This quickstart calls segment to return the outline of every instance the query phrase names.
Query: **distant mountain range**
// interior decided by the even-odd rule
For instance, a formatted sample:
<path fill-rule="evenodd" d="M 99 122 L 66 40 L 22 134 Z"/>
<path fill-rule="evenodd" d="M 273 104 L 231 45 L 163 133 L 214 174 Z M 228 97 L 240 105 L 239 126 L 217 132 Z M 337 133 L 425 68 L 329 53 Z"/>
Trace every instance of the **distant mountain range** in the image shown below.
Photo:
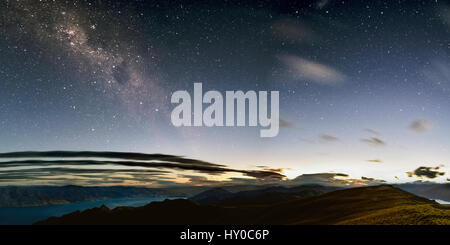
<path fill-rule="evenodd" d="M 450 183 L 443 184 L 429 183 L 425 183 L 420 182 L 416 183 L 412 183 L 400 184 L 394 186 L 397 187 L 401 189 L 417 195 L 431 199 L 439 199 L 445 201 L 450 202 Z"/>
<path fill-rule="evenodd" d="M 133 208 L 129 207 L 119 207 L 111 210 L 105 206 L 84 211 L 71 213 L 58 218 L 53 217 L 35 224 L 40 225 L 79 224 L 200 224 L 283 224 L 288 225 L 313 224 L 450 224 L 450 208 L 427 199 L 412 194 L 389 185 L 376 186 L 335 190 L 322 194 L 301 196 L 302 191 L 295 191 L 287 189 L 265 190 L 236 194 L 230 193 L 223 189 L 210 190 L 195 196 L 189 200 L 185 199 L 167 200 L 160 202 L 154 202 L 142 207 Z M 272 197 L 273 193 L 291 195 L 291 198 L 275 201 Z M 253 199 L 252 203 L 240 200 L 239 196 L 247 196 Z M 215 204 L 203 204 L 193 201 L 195 199 L 201 202 L 211 202 Z M 314 190 L 317 187 L 306 187 Z M 221 196 L 227 197 L 217 199 Z"/>
<path fill-rule="evenodd" d="M 6 186 L 0 187 L 0 207 L 21 207 L 65 204 L 77 202 L 101 200 L 109 198 L 138 197 L 180 197 L 187 198 L 201 204 L 234 203 L 238 201 L 242 204 L 258 204 L 258 200 L 253 197 L 263 195 L 265 196 L 265 202 L 270 199 L 275 202 L 281 202 L 295 198 L 300 198 L 312 196 L 325 193 L 339 189 L 343 189 L 345 187 L 334 187 L 310 184 L 291 187 L 279 186 L 243 185 L 238 185 L 218 187 L 214 188 L 205 186 L 186 186 L 162 188 L 151 188 L 124 186 L 99 187 L 85 187 L 72 185 L 64 186 Z M 396 187 L 414 194 L 431 199 L 438 199 L 450 202 L 450 184 L 421 183 L 413 183 L 393 185 Z"/>
<path fill-rule="evenodd" d="M 276 186 L 253 190 L 242 191 L 234 193 L 228 191 L 222 188 L 217 188 L 211 189 L 189 198 L 191 200 L 201 204 L 230 205 L 263 205 L 283 202 L 296 199 L 314 196 L 336 190 L 342 188 L 333 187 L 329 187 L 318 185 L 302 185 L 295 187 L 290 187 Z"/>
<path fill-rule="evenodd" d="M 64 204 L 78 202 L 100 200 L 109 198 L 132 197 L 151 197 L 164 196 L 162 197 L 173 196 L 186 197 L 203 190 L 196 188 L 179 188 L 165 189 L 134 187 L 120 186 L 108 187 L 87 187 L 68 185 L 70 186 L 12 186 L 0 187 L 0 207 L 17 207 L 38 206 Z"/>
<path fill-rule="evenodd" d="M 127 186 L 105 186 L 87 187 L 71 185 L 65 186 L 4 186 L 0 187 L 0 207 L 24 207 L 50 205 L 67 204 L 69 203 L 100 200 L 111 198 L 140 197 L 182 197 L 184 198 L 195 195 L 210 188 L 206 186 L 179 186 L 164 188 L 151 188 Z M 224 186 L 225 189 L 232 192 L 236 192 L 244 190 L 252 190 L 260 188 L 264 188 L 264 186 L 238 185 L 232 186 Z"/>

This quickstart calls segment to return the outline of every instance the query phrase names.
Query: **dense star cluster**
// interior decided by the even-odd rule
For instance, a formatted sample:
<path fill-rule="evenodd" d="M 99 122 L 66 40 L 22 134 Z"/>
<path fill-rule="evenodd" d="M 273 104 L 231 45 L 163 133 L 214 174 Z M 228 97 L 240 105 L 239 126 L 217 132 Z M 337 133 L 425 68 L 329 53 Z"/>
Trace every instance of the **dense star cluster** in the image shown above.
<path fill-rule="evenodd" d="M 369 176 L 390 181 L 412 181 L 406 173 L 425 165 L 432 167 L 441 166 L 444 175 L 434 178 L 438 181 L 446 181 L 450 157 L 450 114 L 450 4 L 445 1 L 357 1 L 335 0 L 300 1 L 182 1 L 16 0 L 4 0 L 0 4 L 0 152 L 61 150 L 80 151 L 84 150 L 159 153 L 192 157 L 240 169 L 276 169 L 289 177 L 314 173 L 348 173 L 352 177 Z M 272 139 L 260 139 L 257 127 L 174 127 L 170 121 L 172 93 L 178 90 L 191 90 L 195 82 L 202 82 L 205 90 L 280 91 L 280 134 Z M 224 179 L 195 172 L 171 173 L 170 180 L 183 181 L 200 177 L 204 182 Z"/>

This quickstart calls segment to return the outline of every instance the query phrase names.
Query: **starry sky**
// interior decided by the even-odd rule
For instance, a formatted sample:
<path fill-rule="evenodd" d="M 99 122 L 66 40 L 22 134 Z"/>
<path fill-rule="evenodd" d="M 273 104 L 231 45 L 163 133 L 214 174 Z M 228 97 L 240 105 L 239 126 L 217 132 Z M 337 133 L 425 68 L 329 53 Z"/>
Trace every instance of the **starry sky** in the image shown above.
<path fill-rule="evenodd" d="M 371 179 L 398 182 L 425 180 L 449 182 L 450 141 L 450 2 L 440 0 L 418 1 L 347 1 L 329 0 L 307 1 L 182 1 L 32 0 L 4 0 L 0 5 L 0 152 L 41 151 L 93 151 L 157 153 L 168 154 L 181 164 L 187 159 L 201 159 L 199 164 L 210 163 L 223 174 L 203 169 L 160 166 L 146 178 L 127 177 L 128 184 L 185 183 L 198 184 L 219 180 L 236 180 L 243 176 L 257 178 L 264 172 L 284 175 L 289 180 L 301 175 L 320 173 L 358 180 Z M 175 127 L 171 124 L 170 115 L 174 105 L 170 103 L 171 94 L 178 90 L 193 91 L 194 82 L 203 82 L 203 90 L 280 91 L 280 134 L 273 138 L 259 138 L 259 127 Z M 9 162 L 6 166 L 10 176 L 8 184 L 23 182 L 27 177 L 12 177 L 18 170 L 29 168 Z M 111 176 L 111 170 L 129 171 L 130 164 L 117 166 L 113 163 L 100 166 Z M 166 161 L 152 156 L 145 161 Z M 109 183 L 120 184 L 121 175 Z M 53 181 L 61 179 L 60 167 Z M 40 178 L 40 183 L 51 183 Z"/>

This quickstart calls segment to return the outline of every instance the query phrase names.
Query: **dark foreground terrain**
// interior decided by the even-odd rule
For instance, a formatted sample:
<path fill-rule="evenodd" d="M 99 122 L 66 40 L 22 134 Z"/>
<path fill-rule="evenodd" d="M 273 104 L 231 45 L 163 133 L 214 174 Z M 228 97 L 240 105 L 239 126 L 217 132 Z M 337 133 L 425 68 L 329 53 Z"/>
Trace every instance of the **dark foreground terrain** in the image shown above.
<path fill-rule="evenodd" d="M 39 225 L 106 224 L 235 224 L 282 224 L 289 225 L 312 224 L 402 224 L 414 225 L 425 224 L 450 224 L 450 209 L 433 201 L 414 195 L 400 189 L 386 185 L 330 191 L 324 194 L 318 193 L 314 194 L 311 190 L 290 191 L 282 190 L 266 190 L 258 193 L 252 192 L 248 193 L 232 194 L 220 189 L 206 192 L 188 200 L 184 199 L 168 200 L 161 202 L 154 202 L 142 207 L 119 207 L 111 210 L 104 206 L 80 212 L 74 212 L 58 218 L 54 217 L 35 223 Z M 216 198 L 223 195 L 225 198 Z M 274 198 L 278 195 L 282 198 Z"/>

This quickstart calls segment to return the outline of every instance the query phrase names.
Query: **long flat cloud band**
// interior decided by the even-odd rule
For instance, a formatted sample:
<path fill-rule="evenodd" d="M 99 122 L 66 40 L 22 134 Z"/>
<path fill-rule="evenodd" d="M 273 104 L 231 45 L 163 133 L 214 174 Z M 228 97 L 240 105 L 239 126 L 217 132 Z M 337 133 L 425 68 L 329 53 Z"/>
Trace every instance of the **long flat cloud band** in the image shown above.
<path fill-rule="evenodd" d="M 184 171 L 188 170 L 211 175 L 216 175 L 233 172 L 258 179 L 265 179 L 282 180 L 285 176 L 276 172 L 260 170 L 244 170 L 228 168 L 227 166 L 173 155 L 136 153 L 130 152 L 105 152 L 83 151 L 52 151 L 42 152 L 28 151 L 26 152 L 18 152 L 0 153 L 0 169 L 0 174 L 4 180 L 13 179 L 33 179 L 37 177 L 46 177 L 50 178 L 65 174 L 83 175 L 83 177 L 89 177 L 89 174 L 94 176 L 103 175 L 107 177 L 112 174 L 127 174 L 135 176 L 140 174 L 154 177 L 165 174 L 170 172 L 163 170 L 178 170 Z M 109 169 L 92 169 L 92 166 L 109 166 Z M 116 169 L 112 166 L 118 166 L 122 168 Z M 130 167 L 131 169 L 122 169 L 124 167 Z M 150 171 L 141 168 L 150 168 Z M 154 169 L 164 169 L 162 170 L 152 170 Z"/>

